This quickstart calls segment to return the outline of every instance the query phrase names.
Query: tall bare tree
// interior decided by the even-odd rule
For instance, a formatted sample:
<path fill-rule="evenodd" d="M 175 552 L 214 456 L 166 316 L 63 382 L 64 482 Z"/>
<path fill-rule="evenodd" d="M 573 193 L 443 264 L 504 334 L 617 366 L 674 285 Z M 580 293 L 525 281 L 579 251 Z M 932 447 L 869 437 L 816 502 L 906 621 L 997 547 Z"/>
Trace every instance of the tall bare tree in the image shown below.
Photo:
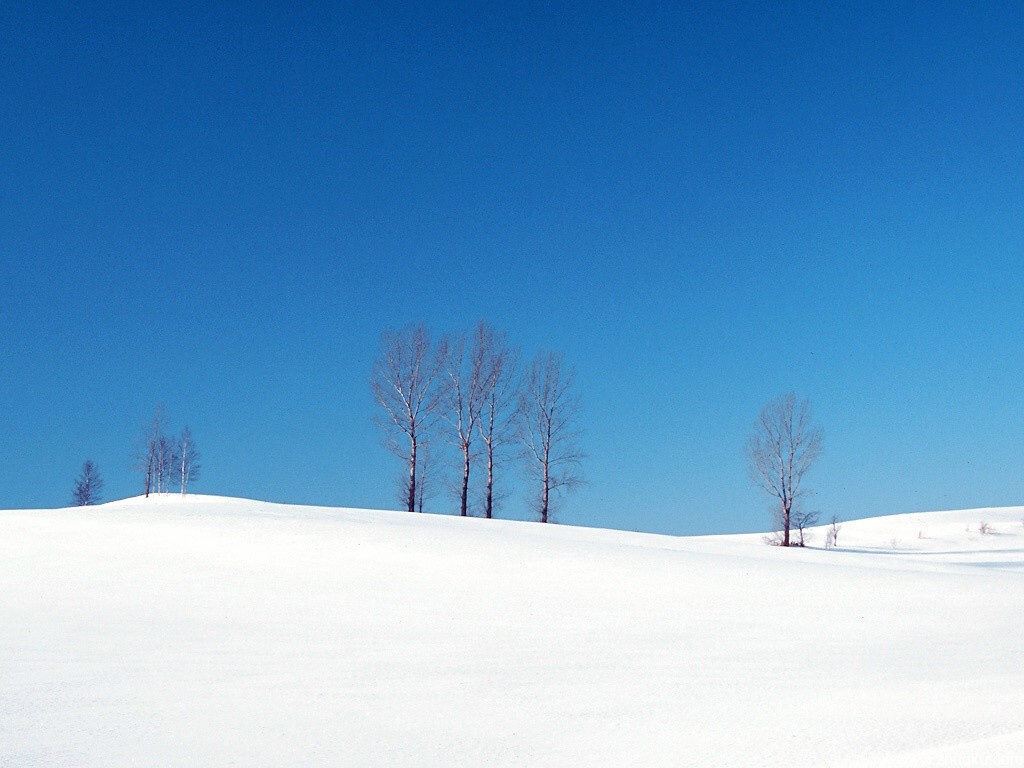
<path fill-rule="evenodd" d="M 81 474 L 75 482 L 72 497 L 72 503 L 77 506 L 93 505 L 102 502 L 101 492 L 104 482 L 95 463 L 91 460 L 86 460 L 82 466 Z"/>
<path fill-rule="evenodd" d="M 486 378 L 478 427 L 486 461 L 486 478 L 484 494 L 484 517 L 493 518 L 495 506 L 495 468 L 502 448 L 512 442 L 514 438 L 516 407 L 519 393 L 517 381 L 518 354 L 508 343 L 505 334 L 497 332 L 481 321 L 476 328 L 477 342 L 484 351 Z"/>
<path fill-rule="evenodd" d="M 181 495 L 185 496 L 190 483 L 199 479 L 201 467 L 199 462 L 200 456 L 190 429 L 186 424 L 175 448 L 174 457 L 174 471 L 179 482 Z"/>
<path fill-rule="evenodd" d="M 490 375 L 487 343 L 488 335 L 484 322 L 480 321 L 468 342 L 465 335 L 458 336 L 451 342 L 446 360 L 446 390 L 445 419 L 449 422 L 453 441 L 459 450 L 461 467 L 461 473 L 458 487 L 460 516 L 467 516 L 470 477 L 473 455 L 473 443 L 477 436 L 484 399 L 487 389 L 487 380 Z"/>
<path fill-rule="evenodd" d="M 823 440 L 823 429 L 813 426 L 810 403 L 791 392 L 776 398 L 764 406 L 745 446 L 752 480 L 777 502 L 778 522 L 781 528 L 781 546 L 791 546 L 790 530 L 792 526 L 794 506 L 806 489 L 803 485 L 804 477 L 821 453 Z"/>
<path fill-rule="evenodd" d="M 447 343 L 443 338 L 435 345 L 428 330 L 421 324 L 404 327 L 401 331 L 388 330 L 383 334 L 380 356 L 374 361 L 371 386 L 375 401 L 382 411 L 377 420 L 387 435 L 387 447 L 408 465 L 408 479 L 403 485 L 403 502 L 409 512 L 415 512 L 417 497 L 417 453 L 438 418 L 444 390 L 439 379 L 447 353 Z"/>
<path fill-rule="evenodd" d="M 155 410 L 152 422 L 142 430 L 142 439 L 135 455 L 137 465 L 143 476 L 144 486 L 144 495 L 148 498 L 150 493 L 159 491 L 163 473 L 167 463 L 164 459 L 170 457 L 169 447 L 164 432 L 166 424 L 166 418 L 164 406 L 160 403 Z"/>
<path fill-rule="evenodd" d="M 574 371 L 566 369 L 561 355 L 549 352 L 539 353 L 532 363 L 519 396 L 520 432 L 528 472 L 539 482 L 537 509 L 541 523 L 548 523 L 550 514 L 552 494 L 560 490 L 569 491 L 582 483 L 581 464 L 584 455 L 576 444 L 580 434 L 576 424 L 579 413 L 579 400 L 573 391 Z"/>

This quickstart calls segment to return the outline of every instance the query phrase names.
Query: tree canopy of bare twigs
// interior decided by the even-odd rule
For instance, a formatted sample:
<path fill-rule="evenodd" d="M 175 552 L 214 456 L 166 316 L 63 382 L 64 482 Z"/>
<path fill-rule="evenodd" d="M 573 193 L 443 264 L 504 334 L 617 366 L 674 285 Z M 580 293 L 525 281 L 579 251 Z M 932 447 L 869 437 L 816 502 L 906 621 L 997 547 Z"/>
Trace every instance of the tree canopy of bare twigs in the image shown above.
<path fill-rule="evenodd" d="M 447 344 L 442 338 L 435 346 L 428 330 L 422 324 L 408 326 L 399 331 L 389 330 L 383 334 L 380 354 L 374 362 L 371 383 L 374 399 L 380 410 L 377 423 L 385 430 L 387 447 L 408 465 L 408 475 L 402 486 L 402 500 L 409 512 L 415 512 L 417 499 L 417 453 L 423 441 L 429 440 L 430 431 L 435 426 L 443 400 L 444 390 L 439 380 L 447 353 Z"/>
<path fill-rule="evenodd" d="M 752 480 L 777 502 L 778 520 L 782 534 L 781 545 L 787 547 L 791 544 L 790 533 L 795 502 L 808 490 L 803 486 L 804 477 L 821 453 L 823 440 L 823 430 L 812 423 L 810 402 L 805 399 L 799 400 L 794 393 L 788 393 L 773 400 L 764 406 L 745 445 Z"/>
<path fill-rule="evenodd" d="M 545 352 L 537 355 L 527 373 L 519 399 L 520 433 L 527 470 L 539 483 L 536 507 L 541 522 L 546 523 L 549 519 L 553 492 L 572 490 L 582 482 L 581 463 L 584 456 L 577 444 L 580 433 L 576 424 L 579 413 L 579 400 L 573 389 L 574 375 L 572 370 L 566 368 L 560 354 Z"/>

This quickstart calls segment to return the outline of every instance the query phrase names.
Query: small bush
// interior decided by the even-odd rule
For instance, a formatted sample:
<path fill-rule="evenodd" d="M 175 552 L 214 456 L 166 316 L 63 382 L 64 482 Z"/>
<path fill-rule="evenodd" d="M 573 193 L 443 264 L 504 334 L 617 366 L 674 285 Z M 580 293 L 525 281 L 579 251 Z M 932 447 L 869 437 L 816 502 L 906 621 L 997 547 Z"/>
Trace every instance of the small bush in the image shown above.
<path fill-rule="evenodd" d="M 981 521 L 978 525 L 978 529 L 979 533 L 983 535 L 987 535 L 993 533 L 992 526 L 986 521 Z"/>

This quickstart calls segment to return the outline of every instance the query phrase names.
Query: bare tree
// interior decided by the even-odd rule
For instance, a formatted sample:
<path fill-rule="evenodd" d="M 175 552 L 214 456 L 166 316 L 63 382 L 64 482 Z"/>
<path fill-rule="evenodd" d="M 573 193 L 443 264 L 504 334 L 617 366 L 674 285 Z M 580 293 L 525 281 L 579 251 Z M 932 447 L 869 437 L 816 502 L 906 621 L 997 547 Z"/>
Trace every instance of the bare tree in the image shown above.
<path fill-rule="evenodd" d="M 581 464 L 584 455 L 577 446 L 579 432 L 575 423 L 579 413 L 579 400 L 573 391 L 574 371 L 565 368 L 561 355 L 547 352 L 538 354 L 532 363 L 519 398 L 520 433 L 527 470 L 540 484 L 537 501 L 537 510 L 541 523 L 549 522 L 552 493 L 562 490 L 569 491 L 582 483 Z"/>
<path fill-rule="evenodd" d="M 180 485 L 181 496 L 186 496 L 189 484 L 199 478 L 201 467 L 199 461 L 200 455 L 189 427 L 186 424 L 175 447 L 174 458 L 174 470 Z"/>
<path fill-rule="evenodd" d="M 826 549 L 834 548 L 837 544 L 838 535 L 842 527 L 841 523 L 837 515 L 833 515 L 830 524 L 826 531 L 826 536 L 825 545 Z"/>
<path fill-rule="evenodd" d="M 75 482 L 72 497 L 72 503 L 77 506 L 95 505 L 102 501 L 101 493 L 104 483 L 97 466 L 92 460 L 86 460 L 82 466 L 81 474 Z"/>
<path fill-rule="evenodd" d="M 811 540 L 811 533 L 805 530 L 816 525 L 819 519 L 819 512 L 806 511 L 795 509 L 792 513 L 792 527 L 796 529 L 798 534 L 796 546 L 805 547 L 807 541 Z"/>
<path fill-rule="evenodd" d="M 460 516 L 467 516 L 469 483 L 473 454 L 473 442 L 478 429 L 488 373 L 486 369 L 487 358 L 481 320 L 468 344 L 465 335 L 457 337 L 450 345 L 445 367 L 447 377 L 445 418 L 451 426 L 453 442 L 459 450 L 461 463 L 461 475 L 458 490 L 460 502 Z"/>
<path fill-rule="evenodd" d="M 173 437 L 161 434 L 157 437 L 155 451 L 155 486 L 158 493 L 164 494 L 168 493 L 171 480 L 174 474 L 176 455 L 176 442 Z"/>
<path fill-rule="evenodd" d="M 421 324 L 397 331 L 389 330 L 383 335 L 380 356 L 374 361 L 371 385 L 375 401 L 382 412 L 377 420 L 387 435 L 387 447 L 408 465 L 408 481 L 403 484 L 403 502 L 409 512 L 415 512 L 417 497 L 417 453 L 438 416 L 443 394 L 439 378 L 447 352 L 447 345 L 444 338 L 435 346 L 427 329 Z"/>
<path fill-rule="evenodd" d="M 782 535 L 781 546 L 791 546 L 790 535 L 794 506 L 797 500 L 806 490 L 803 486 L 804 476 L 821 453 L 823 438 L 823 431 L 811 424 L 811 408 L 808 400 L 798 400 L 794 393 L 788 393 L 768 403 L 762 410 L 746 445 L 746 449 L 752 480 L 777 501 Z"/>
<path fill-rule="evenodd" d="M 157 406 L 151 424 L 142 428 L 142 439 L 135 455 L 137 465 L 143 476 L 144 484 L 144 495 L 148 498 L 150 493 L 158 491 L 162 473 L 161 466 L 161 460 L 167 447 L 165 438 L 163 434 L 166 424 L 165 407 L 161 404 Z"/>
<path fill-rule="evenodd" d="M 486 376 L 481 412 L 478 426 L 485 456 L 487 472 L 484 495 L 484 517 L 493 518 L 495 506 L 495 468 L 502 448 L 513 441 L 515 433 L 515 416 L 519 392 L 517 381 L 518 353 L 508 345 L 505 334 L 496 332 L 481 321 L 476 330 L 478 342 L 484 352 Z"/>

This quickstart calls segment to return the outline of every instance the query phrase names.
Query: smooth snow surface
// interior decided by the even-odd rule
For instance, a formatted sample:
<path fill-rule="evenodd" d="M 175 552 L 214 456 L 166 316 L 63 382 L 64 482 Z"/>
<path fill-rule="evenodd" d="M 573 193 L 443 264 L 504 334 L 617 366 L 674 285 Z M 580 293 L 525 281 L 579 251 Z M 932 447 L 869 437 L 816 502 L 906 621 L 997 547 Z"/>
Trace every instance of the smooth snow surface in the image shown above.
<path fill-rule="evenodd" d="M 844 523 L 836 550 L 768 548 L 757 536 L 680 538 L 509 522 L 290 506 L 208 497 L 119 501 L 93 508 L 0 512 L 0 766 L 666 766 L 993 767 L 1022 765 L 1024 750 L 1024 508 L 916 514 Z"/>

